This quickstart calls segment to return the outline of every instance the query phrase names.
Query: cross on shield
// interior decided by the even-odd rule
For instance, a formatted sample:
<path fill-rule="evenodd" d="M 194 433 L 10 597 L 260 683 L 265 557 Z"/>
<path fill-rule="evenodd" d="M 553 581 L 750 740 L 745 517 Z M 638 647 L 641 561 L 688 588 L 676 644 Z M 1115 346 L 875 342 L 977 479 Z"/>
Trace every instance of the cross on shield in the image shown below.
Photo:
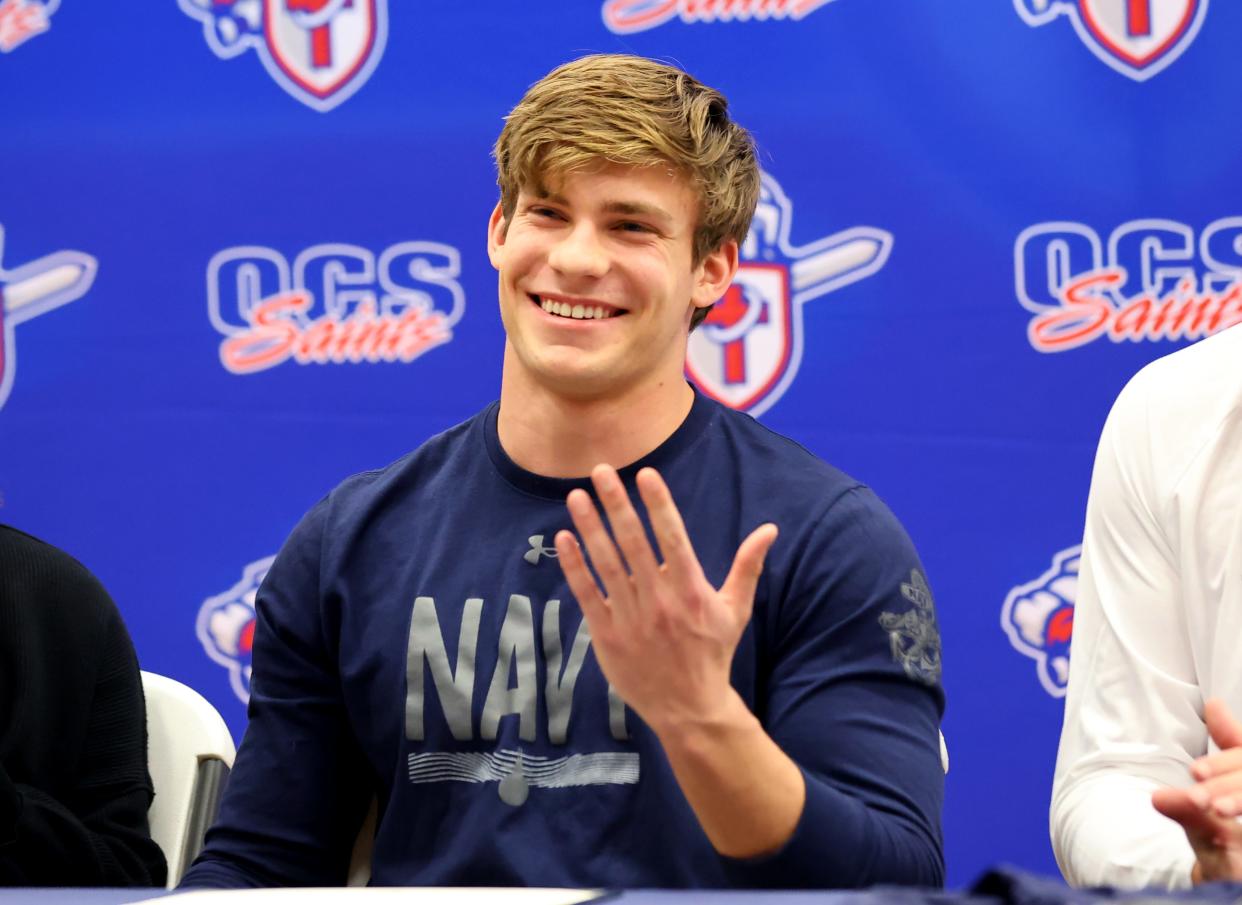
<path fill-rule="evenodd" d="M 747 411 L 780 381 L 789 366 L 793 342 L 788 266 L 777 263 L 743 262 L 726 294 L 690 338 L 687 359 L 687 373 L 705 394 L 733 408 Z"/>
<path fill-rule="evenodd" d="M 273 61 L 294 86 L 321 101 L 338 92 L 359 75 L 371 59 L 376 48 L 380 14 L 377 9 L 377 0 L 264 0 L 264 35 Z"/>

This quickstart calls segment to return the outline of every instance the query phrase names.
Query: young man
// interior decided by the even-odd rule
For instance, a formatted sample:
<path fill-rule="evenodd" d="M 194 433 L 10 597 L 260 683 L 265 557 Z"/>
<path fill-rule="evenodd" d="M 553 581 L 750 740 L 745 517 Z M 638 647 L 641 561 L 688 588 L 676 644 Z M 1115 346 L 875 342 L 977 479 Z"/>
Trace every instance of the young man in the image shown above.
<path fill-rule="evenodd" d="M 1069 686 L 1051 804 L 1051 838 L 1063 873 L 1075 885 L 1184 888 L 1203 881 L 1242 880 L 1242 722 L 1242 678 L 1235 649 L 1242 627 L 1242 329 L 1235 326 L 1148 365 L 1130 381 L 1116 401 L 1101 435 L 1088 502 L 1076 606 Z"/>
<path fill-rule="evenodd" d="M 340 883 L 368 798 L 379 799 L 371 882 L 380 885 L 530 885 L 583 887 L 856 886 L 880 883 L 942 883 L 939 646 L 930 592 L 905 532 L 871 492 L 755 422 L 696 395 L 682 376 L 688 333 L 731 283 L 759 189 L 751 138 L 728 118 L 724 97 L 678 70 L 638 58 L 599 55 L 563 66 L 533 86 L 509 116 L 496 148 L 501 196 L 487 231 L 507 339 L 500 402 L 385 469 L 351 478 L 313 509 L 289 539 L 259 593 L 250 722 L 219 820 L 185 885 Z"/>

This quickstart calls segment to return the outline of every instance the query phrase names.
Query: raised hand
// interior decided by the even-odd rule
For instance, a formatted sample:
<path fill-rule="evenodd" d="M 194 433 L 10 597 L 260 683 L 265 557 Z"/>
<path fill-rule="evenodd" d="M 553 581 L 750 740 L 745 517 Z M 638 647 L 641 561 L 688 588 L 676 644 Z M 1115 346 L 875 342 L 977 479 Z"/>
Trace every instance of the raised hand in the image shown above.
<path fill-rule="evenodd" d="M 590 572 L 580 546 L 571 531 L 560 531 L 555 539 L 559 563 L 587 621 L 595 654 L 607 679 L 620 695 L 657 734 L 729 718 L 740 702 L 730 683 L 730 667 L 741 636 L 751 617 L 755 593 L 765 556 L 778 534 L 775 524 L 758 526 L 740 545 L 724 584 L 717 590 L 707 580 L 668 488 L 655 469 L 645 468 L 635 476 L 639 493 L 648 513 L 663 562 L 658 559 L 616 470 L 601 464 L 592 471 L 592 480 L 615 537 L 610 537 L 590 496 L 583 490 L 572 491 L 566 501 L 570 515 L 602 584 L 602 589 Z"/>

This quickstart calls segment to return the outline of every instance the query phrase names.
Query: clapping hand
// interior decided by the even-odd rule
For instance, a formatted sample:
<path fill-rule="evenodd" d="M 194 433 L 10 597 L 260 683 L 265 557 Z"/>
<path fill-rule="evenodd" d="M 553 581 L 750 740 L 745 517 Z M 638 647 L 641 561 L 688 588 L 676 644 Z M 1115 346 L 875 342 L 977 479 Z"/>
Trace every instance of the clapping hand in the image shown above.
<path fill-rule="evenodd" d="M 1196 883 L 1223 880 L 1242 880 L 1242 826 L 1237 819 L 1242 813 L 1242 723 L 1235 719 L 1222 700 L 1214 698 L 1206 701 L 1204 717 L 1210 735 L 1220 751 L 1196 759 L 1191 766 L 1191 774 L 1196 783 L 1188 788 L 1164 788 L 1153 793 L 1152 802 L 1157 811 L 1180 823 L 1197 857 L 1191 879 Z"/>

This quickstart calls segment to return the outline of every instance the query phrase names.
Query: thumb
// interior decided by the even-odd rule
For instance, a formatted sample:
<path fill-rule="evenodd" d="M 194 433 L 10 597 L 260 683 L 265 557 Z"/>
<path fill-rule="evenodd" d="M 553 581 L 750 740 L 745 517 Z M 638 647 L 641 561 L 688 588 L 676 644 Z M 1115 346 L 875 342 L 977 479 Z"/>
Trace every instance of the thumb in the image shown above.
<path fill-rule="evenodd" d="M 739 547 L 728 575 L 720 591 L 734 602 L 736 608 L 748 615 L 753 603 L 758 581 L 762 572 L 766 555 L 778 536 L 778 527 L 772 523 L 765 523 L 751 532 Z"/>
<path fill-rule="evenodd" d="M 1206 701 L 1204 715 L 1207 728 L 1211 737 L 1222 750 L 1238 747 L 1242 747 L 1242 725 L 1232 715 L 1228 707 L 1221 698 L 1211 698 Z"/>

